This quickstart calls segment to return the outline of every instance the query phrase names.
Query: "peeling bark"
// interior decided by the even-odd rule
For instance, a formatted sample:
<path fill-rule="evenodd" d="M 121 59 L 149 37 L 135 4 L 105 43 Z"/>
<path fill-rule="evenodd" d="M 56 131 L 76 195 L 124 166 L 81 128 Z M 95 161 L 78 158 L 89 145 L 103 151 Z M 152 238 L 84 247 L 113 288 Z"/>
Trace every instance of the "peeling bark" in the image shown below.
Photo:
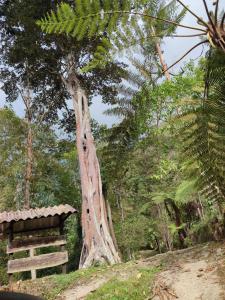
<path fill-rule="evenodd" d="M 113 240 L 113 242 L 118 253 L 119 253 L 119 250 L 115 234 L 113 223 L 112 215 L 111 210 L 110 203 L 106 200 L 107 211 L 107 215 L 109 227 L 111 236 Z"/>
<path fill-rule="evenodd" d="M 107 217 L 107 211 L 105 202 L 102 191 L 102 184 L 100 172 L 100 169 L 93 137 L 91 131 L 88 101 L 85 91 L 83 90 L 74 70 L 70 69 L 67 78 L 62 78 L 65 85 L 72 99 L 76 120 L 76 139 L 80 170 L 82 194 L 82 215 L 81 219 L 82 227 L 83 243 L 80 261 L 79 268 L 86 268 L 92 265 L 102 263 L 114 264 L 120 262 L 120 258 L 110 233 L 110 229 Z"/>

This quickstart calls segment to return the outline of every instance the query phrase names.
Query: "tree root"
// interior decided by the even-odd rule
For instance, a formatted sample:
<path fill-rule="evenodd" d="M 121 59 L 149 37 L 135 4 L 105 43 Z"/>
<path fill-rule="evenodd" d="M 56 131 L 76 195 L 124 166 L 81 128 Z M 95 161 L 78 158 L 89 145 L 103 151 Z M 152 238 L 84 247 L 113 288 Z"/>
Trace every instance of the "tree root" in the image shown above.
<path fill-rule="evenodd" d="M 156 296 L 159 300 L 169 300 L 178 299 L 178 297 L 175 292 L 170 288 L 168 286 L 162 279 L 163 278 L 158 278 L 155 282 L 153 288 L 153 295 L 150 299 L 154 300 Z"/>

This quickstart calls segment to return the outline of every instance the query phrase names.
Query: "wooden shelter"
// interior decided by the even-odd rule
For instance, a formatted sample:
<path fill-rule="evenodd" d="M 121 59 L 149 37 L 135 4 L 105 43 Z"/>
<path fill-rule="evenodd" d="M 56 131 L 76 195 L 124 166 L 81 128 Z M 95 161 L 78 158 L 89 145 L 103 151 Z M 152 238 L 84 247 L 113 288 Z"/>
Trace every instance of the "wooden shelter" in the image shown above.
<path fill-rule="evenodd" d="M 64 234 L 64 221 L 72 214 L 77 213 L 77 210 L 69 205 L 61 205 L 52 207 L 6 212 L 0 213 L 0 238 L 4 239 L 8 238 L 7 253 L 10 257 L 7 270 L 11 282 L 12 279 L 12 274 L 14 273 L 26 271 L 31 271 L 32 280 L 36 278 L 36 270 L 62 265 L 62 271 L 66 273 L 66 264 L 68 261 L 68 253 L 65 249 L 66 242 L 66 238 Z M 51 246 L 56 246 L 60 247 L 60 251 L 52 253 L 36 255 L 35 251 L 39 248 L 48 247 Z M 22 251 L 29 251 L 29 256 L 24 258 L 17 259 L 13 259 L 13 254 Z"/>

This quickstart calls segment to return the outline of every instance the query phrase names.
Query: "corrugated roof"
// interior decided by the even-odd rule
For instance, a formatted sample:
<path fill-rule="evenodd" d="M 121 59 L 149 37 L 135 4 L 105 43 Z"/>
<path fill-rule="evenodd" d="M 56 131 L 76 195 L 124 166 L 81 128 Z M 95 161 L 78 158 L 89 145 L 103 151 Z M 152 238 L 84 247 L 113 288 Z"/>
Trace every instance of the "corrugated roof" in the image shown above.
<path fill-rule="evenodd" d="M 16 211 L 4 212 L 0 213 L 0 224 L 4 223 L 5 222 L 9 223 L 13 221 L 17 222 L 18 221 L 22 221 L 42 218 L 47 217 L 52 217 L 56 215 L 69 214 L 75 213 L 78 211 L 71 206 L 66 204 L 67 205 L 62 205 L 50 207 L 45 207 L 32 209 L 26 210 L 20 210 Z"/>

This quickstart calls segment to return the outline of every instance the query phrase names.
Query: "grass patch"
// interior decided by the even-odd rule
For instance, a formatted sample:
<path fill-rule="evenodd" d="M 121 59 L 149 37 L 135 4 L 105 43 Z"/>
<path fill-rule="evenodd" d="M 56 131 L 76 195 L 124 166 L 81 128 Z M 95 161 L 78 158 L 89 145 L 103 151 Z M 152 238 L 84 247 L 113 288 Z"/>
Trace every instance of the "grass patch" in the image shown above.
<path fill-rule="evenodd" d="M 19 282 L 19 284 L 15 283 L 15 291 L 26 293 L 38 296 L 46 300 L 54 300 L 66 290 L 75 286 L 84 285 L 94 279 L 100 278 L 103 276 L 111 276 L 112 279 L 95 292 L 89 295 L 87 299 L 91 299 L 123 300 L 140 300 L 147 299 L 150 294 L 152 280 L 155 274 L 160 269 L 138 269 L 134 262 L 129 262 L 127 263 L 123 263 L 112 266 L 103 266 L 80 270 L 66 274 L 54 275 L 43 277 L 33 281 L 30 280 Z M 126 280 L 121 279 L 121 280 L 118 279 L 122 273 L 130 277 Z"/>
<path fill-rule="evenodd" d="M 75 271 L 68 274 L 64 274 L 51 276 L 50 283 L 50 289 L 47 288 L 42 294 L 43 298 L 47 300 L 55 300 L 57 295 L 58 295 L 68 288 L 72 285 L 74 285 L 80 280 L 84 281 L 89 279 L 95 274 L 104 270 L 104 266 L 100 268 L 93 268 L 82 270 Z"/>
<path fill-rule="evenodd" d="M 105 284 L 100 288 L 92 294 L 87 297 L 87 300 L 101 300 L 99 299 L 106 300 L 141 300 L 149 298 L 151 294 L 151 289 L 153 281 L 155 274 L 160 270 L 156 268 L 152 268 L 150 269 L 140 269 L 138 273 L 134 276 L 133 276 L 126 280 L 119 280 L 115 278 L 111 280 Z"/>

